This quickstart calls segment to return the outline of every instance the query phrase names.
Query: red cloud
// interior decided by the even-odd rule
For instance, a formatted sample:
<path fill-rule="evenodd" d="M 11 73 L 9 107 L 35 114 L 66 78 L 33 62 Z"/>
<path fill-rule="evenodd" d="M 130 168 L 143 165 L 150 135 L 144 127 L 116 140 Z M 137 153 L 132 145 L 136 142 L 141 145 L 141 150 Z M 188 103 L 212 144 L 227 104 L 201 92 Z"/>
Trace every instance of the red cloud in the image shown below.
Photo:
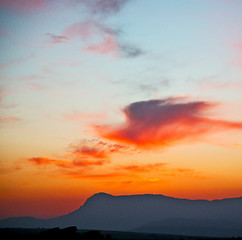
<path fill-rule="evenodd" d="M 76 157 L 86 157 L 90 156 L 88 157 L 99 158 L 107 158 L 107 153 L 106 155 L 105 150 L 94 147 L 82 146 L 81 147 L 77 147 L 73 152 L 73 155 Z"/>
<path fill-rule="evenodd" d="M 45 157 L 37 157 L 29 158 L 28 161 L 34 163 L 35 165 L 42 166 L 52 165 L 64 169 L 72 170 L 76 168 L 89 168 L 95 166 L 102 166 L 110 162 L 109 158 L 110 154 L 130 150 L 130 148 L 123 145 L 109 143 L 101 141 L 97 139 L 90 140 L 85 140 L 81 142 L 77 145 L 70 145 L 71 152 L 61 157 L 64 159 L 52 159 Z"/>
<path fill-rule="evenodd" d="M 28 161 L 33 163 L 37 165 L 55 165 L 59 167 L 66 168 L 70 167 L 71 163 L 71 162 L 66 161 L 62 160 L 56 160 L 43 157 L 34 157 L 36 158 L 32 158 L 28 159 Z"/>
<path fill-rule="evenodd" d="M 108 143 L 97 139 L 93 139 L 91 140 L 86 140 L 82 141 L 77 145 L 70 145 L 71 149 L 72 149 L 71 153 L 67 157 L 79 160 L 86 159 L 109 159 L 110 154 L 117 153 L 118 153 L 131 150 L 130 148 L 124 145 L 114 144 Z"/>
<path fill-rule="evenodd" d="M 43 157 L 37 157 L 35 158 L 31 158 L 27 160 L 37 165 L 54 165 L 61 168 L 70 168 L 81 167 L 98 166 L 102 165 L 106 162 L 103 160 L 94 161 L 84 160 L 75 160 L 71 161 L 65 160 L 61 160 L 51 159 Z"/>
<path fill-rule="evenodd" d="M 137 173 L 137 172 L 140 173 L 147 172 L 155 170 L 159 170 L 162 166 L 163 167 L 167 165 L 167 163 L 155 163 L 153 164 L 148 164 L 138 165 L 134 165 L 120 166 L 119 169 L 126 170 Z"/>
<path fill-rule="evenodd" d="M 163 147 L 187 140 L 193 140 L 198 138 L 205 134 L 218 132 L 231 129 L 242 129 L 242 122 L 235 122 L 210 118 L 208 116 L 208 110 L 215 108 L 217 104 L 203 101 L 188 102 L 180 98 L 167 98 L 167 99 L 143 101 L 133 103 L 125 107 L 123 111 L 126 117 L 126 123 L 118 127 L 104 126 L 96 126 L 96 129 L 101 136 L 108 139 L 123 142 L 131 143 L 141 147 L 151 147 L 158 146 Z"/>

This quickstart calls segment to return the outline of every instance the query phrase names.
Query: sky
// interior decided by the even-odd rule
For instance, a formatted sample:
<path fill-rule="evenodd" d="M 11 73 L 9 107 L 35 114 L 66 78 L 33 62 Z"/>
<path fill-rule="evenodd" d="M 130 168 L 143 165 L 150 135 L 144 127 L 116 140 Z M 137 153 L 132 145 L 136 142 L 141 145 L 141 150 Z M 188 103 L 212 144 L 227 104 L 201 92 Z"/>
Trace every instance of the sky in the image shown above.
<path fill-rule="evenodd" d="M 23 216 L 47 218 L 63 215 L 80 207 L 88 197 L 100 191 L 115 195 L 132 194 L 161 194 L 173 197 L 193 199 L 217 199 L 238 197 L 242 196 L 242 27 L 242 1 L 236 0 L 104 0 L 0 0 L 0 185 L 0 218 Z"/>

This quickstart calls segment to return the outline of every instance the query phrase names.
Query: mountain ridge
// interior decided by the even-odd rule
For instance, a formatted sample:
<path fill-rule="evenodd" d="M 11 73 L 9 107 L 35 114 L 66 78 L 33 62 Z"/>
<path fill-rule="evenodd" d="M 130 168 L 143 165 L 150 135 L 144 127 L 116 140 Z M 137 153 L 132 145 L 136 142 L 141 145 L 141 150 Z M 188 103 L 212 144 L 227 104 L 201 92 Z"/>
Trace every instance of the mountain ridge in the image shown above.
<path fill-rule="evenodd" d="M 0 227 L 65 227 L 74 225 L 83 229 L 93 229 L 108 230 L 127 231 L 134 230 L 142 232 L 142 229 L 157 232 L 164 233 L 172 231 L 173 228 L 176 233 L 184 232 L 193 234 L 197 232 L 199 235 L 208 233 L 214 236 L 220 232 L 225 236 L 230 236 L 233 234 L 242 235 L 242 228 L 237 227 L 242 225 L 242 197 L 234 198 L 216 199 L 211 201 L 202 199 L 195 200 L 169 197 L 164 195 L 154 194 L 121 195 L 117 196 L 102 192 L 93 195 L 86 200 L 82 206 L 75 210 L 65 215 L 49 219 L 27 218 L 11 218 L 0 220 Z M 186 219 L 186 226 L 179 226 L 180 222 Z M 164 225 L 165 221 L 169 222 L 169 226 Z M 188 227 L 191 225 L 194 231 Z M 236 228 L 232 227 L 235 222 Z M 163 219 L 174 219 L 168 221 Z"/>

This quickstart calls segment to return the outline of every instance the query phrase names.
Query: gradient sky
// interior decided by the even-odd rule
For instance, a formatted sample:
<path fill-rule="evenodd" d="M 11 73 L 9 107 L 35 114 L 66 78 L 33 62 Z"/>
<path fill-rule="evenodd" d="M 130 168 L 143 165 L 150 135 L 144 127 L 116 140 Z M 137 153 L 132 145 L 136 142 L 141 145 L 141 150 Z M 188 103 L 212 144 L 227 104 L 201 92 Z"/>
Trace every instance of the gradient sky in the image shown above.
<path fill-rule="evenodd" d="M 46 218 L 61 215 L 76 209 L 91 195 L 101 191 L 113 194 L 136 194 L 151 193 L 190 199 L 216 199 L 242 196 L 242 14 L 242 1 L 236 0 L 98 0 L 0 0 L 0 168 L 0 218 L 19 216 L 32 216 Z"/>

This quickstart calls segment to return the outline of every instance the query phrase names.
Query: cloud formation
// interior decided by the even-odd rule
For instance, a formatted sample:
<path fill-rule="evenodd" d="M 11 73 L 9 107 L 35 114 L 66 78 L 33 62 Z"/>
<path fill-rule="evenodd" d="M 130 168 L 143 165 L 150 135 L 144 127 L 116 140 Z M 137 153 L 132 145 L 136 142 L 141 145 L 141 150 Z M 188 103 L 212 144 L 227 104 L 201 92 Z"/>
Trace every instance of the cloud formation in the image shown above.
<path fill-rule="evenodd" d="M 94 36 L 99 35 L 112 34 L 112 30 L 103 25 L 102 24 L 95 21 L 89 20 L 86 21 L 75 23 L 69 26 L 63 31 L 63 35 L 67 36 L 71 38 L 80 38 L 83 40 L 87 40 Z"/>
<path fill-rule="evenodd" d="M 56 35 L 54 34 L 49 33 L 45 34 L 49 37 L 49 40 L 51 44 L 65 43 L 70 39 L 66 36 L 62 35 Z"/>
<path fill-rule="evenodd" d="M 71 152 L 69 156 L 75 159 L 85 158 L 102 159 L 109 159 L 110 154 L 117 153 L 122 153 L 133 150 L 131 148 L 125 145 L 109 143 L 98 139 L 92 139 L 90 140 L 86 140 L 80 141 L 80 143 L 75 145 L 73 144 L 70 145 Z"/>
<path fill-rule="evenodd" d="M 159 170 L 167 165 L 167 163 L 154 163 L 152 164 L 144 164 L 140 165 L 136 164 L 123 166 L 120 166 L 116 169 L 120 170 L 131 171 L 129 172 L 136 173 L 144 173 L 152 171 L 159 171 Z"/>
<path fill-rule="evenodd" d="M 95 53 L 100 54 L 112 54 L 116 56 L 118 51 L 118 45 L 117 38 L 118 32 L 104 25 L 93 20 L 89 20 L 87 21 L 81 22 L 73 24 L 66 28 L 63 32 L 63 36 L 65 36 L 68 38 L 79 38 L 86 43 L 87 46 L 83 49 L 86 51 Z"/>
<path fill-rule="evenodd" d="M 83 113 L 75 112 L 71 114 L 64 114 L 63 116 L 63 120 L 66 121 L 85 120 L 83 119 L 102 119 L 107 115 L 104 113 L 97 114 L 89 113 Z"/>
<path fill-rule="evenodd" d="M 58 167 L 62 169 L 71 169 L 80 168 L 84 169 L 87 168 L 89 169 L 95 166 L 102 166 L 110 162 L 110 155 L 116 153 L 123 153 L 130 150 L 130 148 L 124 145 L 110 143 L 102 141 L 98 139 L 92 139 L 88 140 L 84 140 L 79 142 L 80 143 L 75 145 L 71 143 L 69 147 L 70 151 L 59 159 L 54 159 L 46 157 L 33 157 L 28 159 L 29 162 L 33 163 L 37 166 L 46 166 L 50 165 Z"/>
<path fill-rule="evenodd" d="M 21 120 L 20 118 L 13 116 L 4 116 L 6 117 L 1 116 L 0 119 L 0 124 L 11 123 L 17 122 Z"/>
<path fill-rule="evenodd" d="M 103 41 L 97 44 L 91 45 L 90 45 L 84 49 L 87 51 L 92 52 L 100 54 L 110 54 L 108 53 L 115 55 L 113 56 L 117 56 L 118 55 L 117 50 L 117 45 L 116 41 L 114 37 L 110 35 L 111 36 L 106 37 Z"/>
<path fill-rule="evenodd" d="M 128 58 L 132 58 L 144 55 L 145 53 L 142 49 L 136 46 L 128 44 L 120 44 L 119 47 L 119 49 L 123 56 Z"/>
<path fill-rule="evenodd" d="M 186 141 L 197 140 L 204 135 L 232 129 L 237 129 L 242 130 L 242 122 L 236 122 L 210 118 L 208 109 L 209 110 L 213 109 L 218 105 L 214 103 L 203 101 L 189 101 L 183 98 L 177 97 L 169 98 L 157 100 L 151 100 L 132 103 L 124 108 L 123 111 L 126 117 L 126 122 L 120 126 L 97 126 L 95 127 L 99 135 L 107 139 L 123 142 L 130 143 L 140 147 L 163 147 L 172 145 Z"/>
<path fill-rule="evenodd" d="M 80 0 L 77 2 L 79 2 L 85 5 L 92 14 L 108 15 L 113 14 L 119 12 L 128 1 L 129 0 Z"/>
<path fill-rule="evenodd" d="M 111 54 L 115 56 L 121 56 L 131 58 L 137 57 L 143 55 L 144 51 L 140 48 L 130 44 L 120 42 L 119 36 L 122 32 L 119 28 L 119 30 L 106 25 L 103 20 L 93 18 L 81 22 L 75 23 L 67 27 L 63 32 L 62 36 L 70 39 L 75 38 L 79 38 L 88 45 L 83 50 L 99 54 Z M 80 1 L 89 8 L 98 13 L 110 14 L 119 11 L 126 1 L 116 1 L 104 0 L 99 1 L 95 0 L 96 1 Z"/>
<path fill-rule="evenodd" d="M 71 160 L 73 161 L 66 160 L 62 160 L 52 159 L 44 157 L 36 157 L 28 159 L 28 161 L 34 163 L 35 165 L 42 166 L 51 165 L 56 166 L 61 168 L 65 168 L 69 169 L 79 167 L 85 168 L 86 167 L 95 166 L 99 166 L 104 164 L 105 162 L 105 160 L 92 161 L 88 160 Z"/>
<path fill-rule="evenodd" d="M 28 11 L 43 9 L 48 3 L 48 1 L 46 0 L 0 0 L 0 6 L 6 7 L 11 10 L 19 12 L 30 12 Z"/>

